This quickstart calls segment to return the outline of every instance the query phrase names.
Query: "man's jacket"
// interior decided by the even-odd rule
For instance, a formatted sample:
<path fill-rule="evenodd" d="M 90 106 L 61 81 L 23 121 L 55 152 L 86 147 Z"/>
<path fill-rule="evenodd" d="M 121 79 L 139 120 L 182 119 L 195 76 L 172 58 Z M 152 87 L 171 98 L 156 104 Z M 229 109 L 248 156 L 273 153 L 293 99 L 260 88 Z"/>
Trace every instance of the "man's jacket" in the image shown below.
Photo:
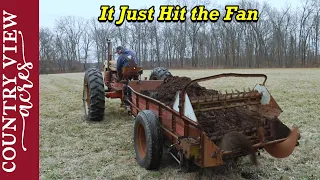
<path fill-rule="evenodd" d="M 137 63 L 137 61 L 136 52 L 132 50 L 129 50 L 125 49 L 123 50 L 122 50 L 117 60 L 117 72 L 121 72 L 122 71 L 122 67 L 128 67 L 129 65 L 129 61 L 132 60 L 133 60 L 133 61 L 136 67 Z"/>

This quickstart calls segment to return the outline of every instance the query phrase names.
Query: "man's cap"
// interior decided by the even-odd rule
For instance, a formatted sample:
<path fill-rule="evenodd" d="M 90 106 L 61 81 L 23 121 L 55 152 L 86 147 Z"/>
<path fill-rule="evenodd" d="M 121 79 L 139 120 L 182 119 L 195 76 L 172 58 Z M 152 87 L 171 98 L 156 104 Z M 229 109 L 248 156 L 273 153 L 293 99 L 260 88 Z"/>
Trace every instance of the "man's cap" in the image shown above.
<path fill-rule="evenodd" d="M 123 46 L 119 46 L 115 49 L 118 51 L 118 50 L 122 50 L 123 48 Z"/>
<path fill-rule="evenodd" d="M 123 46 L 120 46 L 116 47 L 116 52 L 115 53 L 119 52 L 118 51 L 123 49 Z"/>

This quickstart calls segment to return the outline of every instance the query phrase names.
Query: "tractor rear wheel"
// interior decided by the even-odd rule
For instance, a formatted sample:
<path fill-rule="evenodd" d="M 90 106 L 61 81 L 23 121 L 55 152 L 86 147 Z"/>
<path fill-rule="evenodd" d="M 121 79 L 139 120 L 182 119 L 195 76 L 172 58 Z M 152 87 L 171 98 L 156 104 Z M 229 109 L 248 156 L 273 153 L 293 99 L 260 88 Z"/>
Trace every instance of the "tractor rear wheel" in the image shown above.
<path fill-rule="evenodd" d="M 99 121 L 103 120 L 104 116 L 105 104 L 105 99 L 104 84 L 102 75 L 101 71 L 95 68 L 89 68 L 85 73 L 84 81 L 83 94 L 83 103 L 85 112 L 85 116 L 86 120 L 91 121 Z"/>
<path fill-rule="evenodd" d="M 158 68 L 154 68 L 151 73 L 149 80 L 163 80 L 168 77 L 172 77 L 172 75 L 167 68 L 161 67 L 156 67 Z"/>
<path fill-rule="evenodd" d="M 139 165 L 144 168 L 148 170 L 158 169 L 160 165 L 162 157 L 163 149 L 163 137 L 160 125 L 158 118 L 153 111 L 148 110 L 144 110 L 139 112 L 135 119 L 134 130 L 134 146 L 136 154 L 136 159 Z"/>

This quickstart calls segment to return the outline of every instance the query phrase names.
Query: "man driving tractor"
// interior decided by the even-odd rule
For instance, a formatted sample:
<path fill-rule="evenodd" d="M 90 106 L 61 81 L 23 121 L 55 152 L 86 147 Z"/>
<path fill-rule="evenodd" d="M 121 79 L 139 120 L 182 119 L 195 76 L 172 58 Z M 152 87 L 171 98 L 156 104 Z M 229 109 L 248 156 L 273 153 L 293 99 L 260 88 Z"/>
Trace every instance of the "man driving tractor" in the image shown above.
<path fill-rule="evenodd" d="M 125 67 L 137 67 L 137 61 L 136 52 L 134 50 L 130 50 L 125 48 L 122 46 L 118 46 L 116 49 L 116 53 L 120 55 L 119 56 L 117 60 L 117 66 L 118 80 L 121 80 L 123 75 L 122 74 L 122 68 Z"/>

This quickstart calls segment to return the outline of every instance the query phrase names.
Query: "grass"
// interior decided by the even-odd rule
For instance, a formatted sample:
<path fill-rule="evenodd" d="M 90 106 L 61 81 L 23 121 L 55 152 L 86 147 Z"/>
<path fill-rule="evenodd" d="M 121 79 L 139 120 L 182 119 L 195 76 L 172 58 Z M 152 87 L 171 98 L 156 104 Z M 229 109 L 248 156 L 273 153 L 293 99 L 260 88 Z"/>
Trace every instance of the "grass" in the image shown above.
<path fill-rule="evenodd" d="M 251 165 L 248 157 L 241 158 L 237 165 L 232 167 L 221 167 L 206 169 L 200 169 L 191 173 L 181 173 L 178 164 L 168 154 L 164 154 L 161 168 L 157 171 L 148 171 L 140 167 L 135 160 L 135 154 L 133 144 L 133 118 L 127 115 L 124 109 L 120 108 L 120 100 L 106 99 L 105 120 L 98 123 L 87 123 L 83 117 L 84 111 L 82 101 L 83 73 L 44 75 L 40 75 L 40 179 L 47 179 L 158 179 L 320 179 L 320 118 L 319 114 L 320 106 L 320 69 L 244 69 L 240 70 L 171 70 L 173 75 L 188 76 L 192 79 L 221 73 L 233 72 L 238 73 L 265 73 L 268 77 L 266 86 L 284 112 L 280 115 L 280 119 L 288 126 L 297 125 L 300 129 L 302 137 L 299 145 L 290 157 L 283 159 L 276 159 L 264 152 L 259 156 L 260 167 L 255 167 Z M 253 87 L 257 81 L 262 83 L 262 79 L 250 78 L 224 78 L 206 82 L 201 84 L 215 89 L 228 90 L 234 88 Z M 148 76 L 151 71 L 144 71 L 144 76 Z"/>

